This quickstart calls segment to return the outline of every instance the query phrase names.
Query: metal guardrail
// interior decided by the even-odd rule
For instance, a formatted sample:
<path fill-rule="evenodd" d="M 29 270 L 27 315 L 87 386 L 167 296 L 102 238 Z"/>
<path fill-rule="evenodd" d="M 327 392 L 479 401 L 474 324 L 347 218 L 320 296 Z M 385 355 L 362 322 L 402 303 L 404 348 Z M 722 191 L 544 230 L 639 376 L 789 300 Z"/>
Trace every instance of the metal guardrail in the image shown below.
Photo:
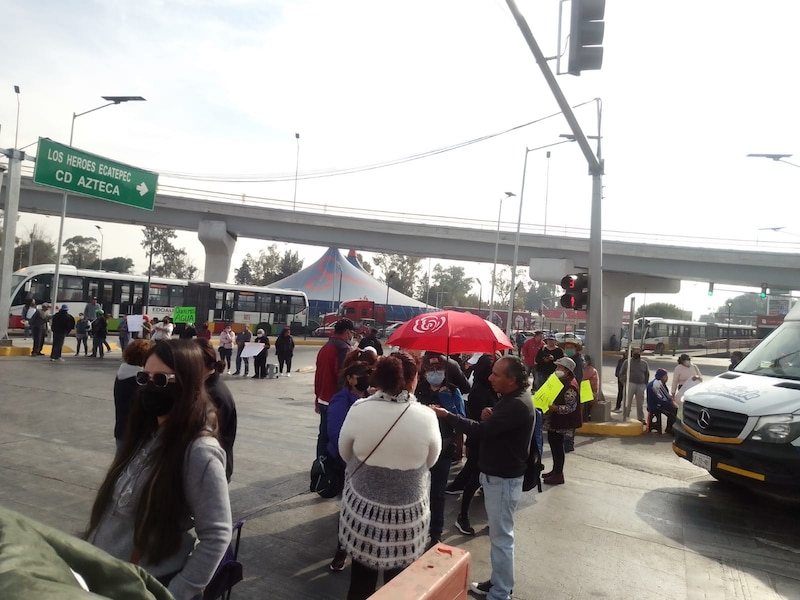
<path fill-rule="evenodd" d="M 450 226 L 454 225 L 486 231 L 497 231 L 497 220 L 474 219 L 433 214 L 386 211 L 353 206 L 299 202 L 249 194 L 197 189 L 159 183 L 158 193 L 177 197 L 201 199 L 209 201 L 290 211 L 319 215 L 343 216 L 413 224 L 423 222 Z M 604 229 L 603 240 L 633 243 L 665 245 L 692 248 L 724 249 L 790 253 L 800 251 L 800 244 L 794 241 L 771 241 L 689 236 Z M 590 228 L 521 223 L 520 228 L 521 233 L 584 240 L 589 240 Z M 500 231 L 507 234 L 516 232 L 516 221 L 500 221 Z M 26 163 L 22 167 L 23 176 L 32 177 L 33 167 Z"/>

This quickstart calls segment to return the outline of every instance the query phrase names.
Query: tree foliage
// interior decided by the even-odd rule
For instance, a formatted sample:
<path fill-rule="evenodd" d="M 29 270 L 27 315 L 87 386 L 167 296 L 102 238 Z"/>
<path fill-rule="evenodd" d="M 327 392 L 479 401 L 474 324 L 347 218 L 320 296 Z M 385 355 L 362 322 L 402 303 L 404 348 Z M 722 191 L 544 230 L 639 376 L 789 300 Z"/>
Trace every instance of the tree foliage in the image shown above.
<path fill-rule="evenodd" d="M 125 273 L 130 273 L 133 271 L 134 263 L 132 259 L 125 257 L 112 257 L 110 258 L 104 258 L 102 262 L 103 270 L 112 272 Z M 99 268 L 99 259 L 92 266 L 91 268 Z"/>
<path fill-rule="evenodd" d="M 65 262 L 79 268 L 95 268 L 95 262 L 99 267 L 99 254 L 100 246 L 95 238 L 83 236 L 74 236 L 64 241 L 63 246 L 65 251 L 63 257 Z"/>
<path fill-rule="evenodd" d="M 675 304 L 659 302 L 643 305 L 636 310 L 636 318 L 644 317 L 659 317 L 669 319 L 687 320 L 687 312 L 682 309 Z M 689 313 L 688 320 L 691 320 L 691 313 Z"/>
<path fill-rule="evenodd" d="M 356 253 L 357 259 L 362 266 L 366 272 L 373 276 L 374 273 L 374 269 L 372 264 L 367 260 L 364 257 L 361 253 Z"/>
<path fill-rule="evenodd" d="M 412 296 L 418 281 L 421 265 L 422 258 L 390 254 L 379 254 L 373 260 L 376 267 L 380 268 L 384 275 L 382 281 L 386 282 L 391 274 L 390 287 L 408 296 Z"/>
<path fill-rule="evenodd" d="M 560 286 L 552 284 L 535 281 L 531 281 L 531 285 L 527 292 L 525 299 L 525 309 L 532 312 L 540 312 L 543 306 L 548 307 L 557 306 L 559 302 L 557 297 L 562 295 Z"/>
<path fill-rule="evenodd" d="M 732 298 L 731 314 L 739 316 L 750 316 L 767 314 L 767 298 L 761 298 L 759 294 L 753 293 L 747 293 Z M 717 315 L 724 315 L 727 319 L 727 305 L 723 303 L 716 311 Z"/>
<path fill-rule="evenodd" d="M 46 264 L 55 263 L 57 259 L 56 245 L 44 233 L 38 225 L 34 225 L 30 231 L 30 236 L 23 242 L 19 237 L 15 247 L 13 261 L 13 270 L 17 270 L 30 264 Z M 31 255 L 31 246 L 33 250 Z"/>
<path fill-rule="evenodd" d="M 172 242 L 177 236 L 173 230 L 161 227 L 147 226 L 142 229 L 144 238 L 140 244 L 148 252 L 148 262 L 152 257 L 152 269 L 150 274 L 154 276 L 177 278 L 182 279 L 195 279 L 198 269 L 194 266 L 189 258 L 185 249 L 177 249 Z"/>
<path fill-rule="evenodd" d="M 474 278 L 466 277 L 464 268 L 457 266 L 443 267 L 438 263 L 434 266 L 431 278 L 430 294 L 424 287 L 418 288 L 422 295 L 422 302 L 428 297 L 430 303 L 440 307 L 447 306 L 464 306 L 469 292 L 474 283 Z"/>
<path fill-rule="evenodd" d="M 282 255 L 278 253 L 277 245 L 271 244 L 266 251 L 262 250 L 255 257 L 248 253 L 243 260 L 241 266 L 234 271 L 234 282 L 241 285 L 257 285 L 264 286 L 280 280 L 301 270 L 304 262 L 300 259 L 298 252 L 287 250 Z"/>
<path fill-rule="evenodd" d="M 495 308 L 504 307 L 507 309 L 511 294 L 511 290 L 510 269 L 502 268 L 497 275 L 495 285 Z M 525 268 L 518 268 L 516 276 L 515 286 L 517 290 L 514 303 L 514 310 L 525 310 L 527 291 L 527 274 Z"/>

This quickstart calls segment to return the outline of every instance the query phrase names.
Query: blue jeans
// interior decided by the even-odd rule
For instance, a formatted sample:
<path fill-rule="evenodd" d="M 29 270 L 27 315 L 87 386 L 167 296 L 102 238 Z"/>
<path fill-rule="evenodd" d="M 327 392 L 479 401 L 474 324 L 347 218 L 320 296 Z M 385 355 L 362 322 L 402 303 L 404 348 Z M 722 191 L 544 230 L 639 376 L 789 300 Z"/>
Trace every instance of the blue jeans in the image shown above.
<path fill-rule="evenodd" d="M 430 488 L 430 510 L 431 508 L 430 533 L 431 539 L 435 541 L 439 541 L 442 535 L 444 524 L 444 520 L 446 496 L 446 489 L 453 456 L 453 449 L 452 442 L 445 442 L 449 446 L 442 451 L 437 461 L 430 470 L 431 477 Z"/>
<path fill-rule="evenodd" d="M 521 496 L 523 477 L 513 478 L 503 478 L 480 473 L 480 482 L 483 487 L 484 500 L 488 520 L 490 543 L 491 543 L 490 558 L 492 569 L 491 581 L 492 585 L 488 598 L 492 600 L 508 600 L 514 585 L 514 545 L 513 518 L 516 506 Z"/>

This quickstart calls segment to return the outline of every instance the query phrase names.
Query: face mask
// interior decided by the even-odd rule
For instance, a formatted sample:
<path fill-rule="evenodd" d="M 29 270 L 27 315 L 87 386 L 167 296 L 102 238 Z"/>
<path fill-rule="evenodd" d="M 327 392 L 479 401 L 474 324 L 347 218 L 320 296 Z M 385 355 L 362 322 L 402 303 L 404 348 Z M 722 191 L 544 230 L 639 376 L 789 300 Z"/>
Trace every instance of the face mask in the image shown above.
<path fill-rule="evenodd" d="M 361 392 L 365 392 L 369 388 L 368 377 L 358 377 L 355 385 L 355 389 Z"/>
<path fill-rule="evenodd" d="M 692 361 L 690 360 L 685 360 L 683 364 L 687 367 L 691 367 L 692 365 Z"/>
<path fill-rule="evenodd" d="M 566 373 L 565 371 L 561 370 L 556 370 L 555 373 L 556 376 L 560 379 L 565 377 Z"/>
<path fill-rule="evenodd" d="M 439 386 L 444 382 L 445 376 L 444 372 L 440 371 L 430 371 L 425 373 L 426 379 L 430 385 L 435 386 Z"/>
<path fill-rule="evenodd" d="M 565 351 L 565 355 L 569 357 L 574 356 L 576 353 L 577 352 L 573 349 L 566 349 Z"/>
<path fill-rule="evenodd" d="M 170 384 L 163 388 L 156 387 L 151 382 L 140 390 L 140 401 L 145 412 L 157 417 L 166 415 L 171 411 L 175 401 L 177 393 L 177 389 L 175 384 Z"/>

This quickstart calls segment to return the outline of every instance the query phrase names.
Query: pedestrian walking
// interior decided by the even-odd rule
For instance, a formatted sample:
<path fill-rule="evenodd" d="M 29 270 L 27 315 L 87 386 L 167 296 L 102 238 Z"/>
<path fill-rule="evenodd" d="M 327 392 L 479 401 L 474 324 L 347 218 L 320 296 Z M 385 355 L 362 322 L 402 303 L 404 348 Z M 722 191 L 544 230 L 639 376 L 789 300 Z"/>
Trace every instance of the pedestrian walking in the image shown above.
<path fill-rule="evenodd" d="M 613 412 L 618 412 L 622 410 L 622 403 L 625 386 L 625 380 L 626 374 L 621 370 L 626 358 L 625 352 L 621 352 L 615 367 L 615 376 L 618 388 L 615 407 Z"/>
<path fill-rule="evenodd" d="M 99 353 L 99 358 L 104 358 L 104 347 L 107 337 L 107 323 L 104 311 L 98 311 L 95 319 L 92 323 L 91 329 L 93 344 L 92 354 L 89 356 L 97 358 Z"/>
<path fill-rule="evenodd" d="M 258 329 L 256 333 L 256 337 L 254 341 L 257 343 L 265 344 L 254 358 L 254 374 L 253 378 L 260 379 L 266 378 L 267 374 L 267 368 L 266 368 L 268 353 L 270 346 L 270 342 L 268 337 L 263 329 Z"/>
<path fill-rule="evenodd" d="M 286 377 L 291 377 L 292 361 L 295 344 L 289 327 L 284 327 L 275 342 L 276 354 L 278 362 L 279 374 L 282 374 L 285 366 L 286 370 Z"/>
<path fill-rule="evenodd" d="M 471 583 L 470 588 L 477 594 L 486 595 L 495 600 L 508 600 L 514 585 L 514 513 L 522 492 L 523 477 L 527 466 L 531 438 L 534 425 L 534 409 L 530 398 L 527 369 L 520 358 L 510 355 L 497 360 L 492 367 L 491 386 L 501 396 L 493 408 L 485 408 L 480 422 L 453 414 L 442 407 L 432 407 L 438 417 L 444 419 L 456 429 L 477 436 L 481 441 L 479 464 L 480 478 L 489 525 L 490 553 L 492 572 L 489 580 Z"/>
<path fill-rule="evenodd" d="M 84 351 L 84 356 L 88 356 L 88 339 L 91 329 L 91 323 L 85 314 L 86 313 L 79 313 L 79 318 L 75 325 L 77 347 L 75 352 L 76 356 L 80 355 L 80 351 L 81 345 L 83 345 Z"/>
<path fill-rule="evenodd" d="M 242 364 L 244 364 L 244 376 L 249 375 L 249 357 L 243 357 L 241 356 L 245 348 L 247 343 L 251 341 L 252 335 L 249 328 L 245 327 L 242 331 L 237 334 L 235 340 L 237 346 L 236 369 L 233 375 L 240 375 Z"/>
<path fill-rule="evenodd" d="M 31 356 L 41 356 L 45 355 L 42 351 L 50 320 L 49 303 L 45 302 L 37 310 L 30 319 L 31 333 L 33 343 Z"/>
<path fill-rule="evenodd" d="M 58 312 L 52 317 L 51 326 L 53 336 L 51 349 L 50 360 L 64 362 L 62 355 L 63 346 L 67 335 L 71 332 L 75 325 L 74 317 L 68 311 L 68 305 L 63 304 Z"/>
<path fill-rule="evenodd" d="M 127 321 L 127 316 L 123 316 L 120 320 L 118 328 L 118 338 L 121 352 L 125 352 L 124 351 L 131 339 Z"/>
<path fill-rule="evenodd" d="M 315 401 L 315 410 L 320 416 L 320 421 L 315 458 L 324 455 L 328 444 L 327 423 L 327 411 L 329 401 L 340 388 L 339 377 L 346 356 L 352 349 L 350 345 L 355 329 L 354 323 L 350 319 L 344 318 L 334 323 L 334 330 L 326 343 L 320 349 L 316 358 L 316 367 L 314 383 Z"/>
<path fill-rule="evenodd" d="M 219 343 L 218 350 L 221 361 L 222 359 L 226 364 L 227 374 L 230 375 L 232 351 L 233 351 L 233 345 L 235 341 L 235 336 L 232 330 L 232 325 L 228 322 L 219 336 Z"/>
<path fill-rule="evenodd" d="M 623 412 L 623 420 L 628 420 L 632 409 L 631 405 L 633 400 L 636 399 L 636 406 L 637 418 L 643 425 L 646 424 L 645 418 L 643 410 L 647 384 L 649 381 L 649 366 L 647 362 L 641 358 L 641 352 L 638 348 L 633 350 L 631 354 L 630 371 L 630 379 L 626 381 L 625 405 Z M 626 379 L 628 375 L 628 362 L 626 359 L 621 366 L 621 373 Z"/>

